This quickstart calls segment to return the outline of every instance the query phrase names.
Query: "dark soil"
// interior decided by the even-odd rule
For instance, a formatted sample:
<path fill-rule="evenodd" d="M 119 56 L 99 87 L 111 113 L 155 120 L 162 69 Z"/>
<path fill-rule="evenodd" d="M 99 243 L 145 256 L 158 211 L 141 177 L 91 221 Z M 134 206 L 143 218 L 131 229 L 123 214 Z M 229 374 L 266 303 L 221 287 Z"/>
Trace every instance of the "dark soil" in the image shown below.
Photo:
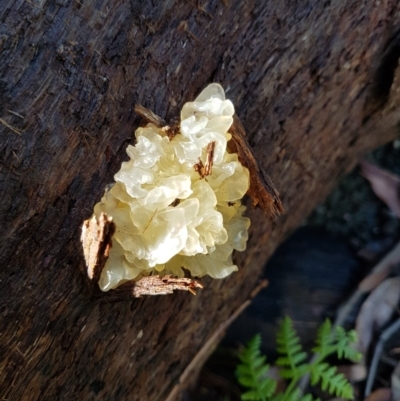
<path fill-rule="evenodd" d="M 342 239 L 357 252 L 367 246 L 383 251 L 391 247 L 400 235 L 400 220 L 394 217 L 384 203 L 375 196 L 367 180 L 360 175 L 359 167 L 342 179 L 338 186 L 329 196 L 325 203 L 315 209 L 307 221 L 307 225 L 322 227 L 335 236 Z M 400 138 L 372 152 L 366 159 L 371 162 L 396 174 L 400 175 Z"/>

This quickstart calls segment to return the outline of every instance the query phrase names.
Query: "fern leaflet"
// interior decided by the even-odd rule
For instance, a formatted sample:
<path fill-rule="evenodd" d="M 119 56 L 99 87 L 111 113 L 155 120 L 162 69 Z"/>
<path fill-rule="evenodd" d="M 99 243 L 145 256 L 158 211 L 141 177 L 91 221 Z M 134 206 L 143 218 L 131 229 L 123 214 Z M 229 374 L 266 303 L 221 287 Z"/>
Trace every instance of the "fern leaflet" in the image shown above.
<path fill-rule="evenodd" d="M 250 340 L 246 347 L 239 353 L 239 358 L 241 362 L 238 366 L 236 372 L 239 382 L 243 387 L 251 389 L 241 395 L 242 400 L 257 401 L 267 401 L 275 391 L 276 387 L 276 382 L 270 378 L 266 377 L 269 370 L 269 366 L 266 362 L 266 357 L 260 355 L 261 337 L 258 333 L 254 338 Z"/>
<path fill-rule="evenodd" d="M 293 327 L 291 319 L 286 316 L 283 321 L 279 329 L 277 336 L 277 350 L 282 356 L 277 359 L 276 364 L 281 367 L 280 374 L 283 378 L 291 379 L 295 378 L 297 379 L 305 373 L 305 365 L 300 364 L 305 361 L 308 355 L 303 351 L 300 340 Z"/>
<path fill-rule="evenodd" d="M 353 330 L 347 332 L 341 327 L 335 327 L 335 336 L 337 343 L 337 347 L 336 351 L 337 355 L 340 359 L 345 358 L 354 361 L 359 361 L 361 358 L 361 354 L 351 345 L 356 342 L 357 338 L 356 332 Z"/>
<path fill-rule="evenodd" d="M 321 382 L 321 388 L 325 391 L 329 391 L 329 393 L 345 399 L 353 399 L 353 391 L 352 387 L 343 374 L 337 372 L 337 368 L 335 366 L 331 366 L 327 363 L 322 363 L 311 366 L 311 384 L 315 385 Z"/>
<path fill-rule="evenodd" d="M 328 319 L 321 325 L 317 335 L 316 344 L 312 351 L 318 354 L 318 358 L 317 363 L 324 359 L 331 354 L 336 353 L 339 359 L 345 358 L 353 361 L 357 361 L 361 358 L 361 354 L 351 346 L 356 342 L 356 332 L 353 330 L 347 332 L 341 327 L 336 327 L 333 331 L 331 323 Z"/>

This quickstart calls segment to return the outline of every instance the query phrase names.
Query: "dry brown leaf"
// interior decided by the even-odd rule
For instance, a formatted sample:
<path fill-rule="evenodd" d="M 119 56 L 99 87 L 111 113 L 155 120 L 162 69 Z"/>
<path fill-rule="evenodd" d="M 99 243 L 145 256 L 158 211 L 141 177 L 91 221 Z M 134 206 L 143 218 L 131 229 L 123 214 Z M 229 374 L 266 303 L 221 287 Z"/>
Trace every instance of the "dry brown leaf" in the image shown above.
<path fill-rule="evenodd" d="M 362 175 L 370 181 L 373 190 L 378 197 L 389 207 L 393 214 L 400 218 L 400 177 L 365 161 L 361 163 Z"/>
<path fill-rule="evenodd" d="M 351 365 L 345 365 L 337 366 L 337 368 L 338 372 L 344 374 L 345 377 L 351 382 L 359 382 L 363 380 L 367 377 L 367 373 L 366 366 L 362 364 L 355 364 Z"/>
<path fill-rule="evenodd" d="M 372 290 L 378 286 L 390 273 L 394 265 L 400 263 L 400 242 L 373 268 L 371 273 L 367 277 L 363 279 L 359 285 L 359 290 L 363 292 L 368 292 Z"/>
<path fill-rule="evenodd" d="M 335 322 L 335 325 L 339 326 L 343 326 L 346 320 L 355 308 L 359 305 L 361 300 L 366 294 L 374 289 L 386 279 L 392 271 L 392 267 L 398 263 L 400 263 L 400 242 L 372 269 L 370 274 L 365 278 L 361 282 L 356 290 L 345 304 L 340 309 Z"/>
<path fill-rule="evenodd" d="M 393 400 L 397 401 L 400 400 L 400 362 L 399 362 L 396 367 L 391 377 L 391 384 L 392 388 Z"/>
<path fill-rule="evenodd" d="M 395 310 L 400 298 L 400 277 L 394 277 L 386 280 L 375 289 L 368 297 L 362 306 L 356 321 L 356 329 L 358 336 L 358 350 L 364 354 L 366 353 L 373 337 L 374 333 L 387 323 Z"/>
<path fill-rule="evenodd" d="M 379 388 L 370 394 L 364 401 L 391 401 L 392 399 L 392 393 L 390 389 L 388 388 Z"/>

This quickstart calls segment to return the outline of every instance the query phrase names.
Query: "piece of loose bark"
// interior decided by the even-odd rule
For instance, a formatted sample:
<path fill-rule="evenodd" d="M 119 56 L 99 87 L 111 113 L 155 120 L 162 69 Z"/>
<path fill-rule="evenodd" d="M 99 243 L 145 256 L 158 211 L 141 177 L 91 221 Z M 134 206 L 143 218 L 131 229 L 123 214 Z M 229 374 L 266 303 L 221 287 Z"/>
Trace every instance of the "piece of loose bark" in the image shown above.
<path fill-rule="evenodd" d="M 212 174 L 212 170 L 214 154 L 215 146 L 215 141 L 211 141 L 207 146 L 206 151 L 206 160 L 204 165 L 200 157 L 198 160 L 200 161 L 194 165 L 194 169 L 199 175 L 201 179 L 205 178 L 207 176 Z"/>
<path fill-rule="evenodd" d="M 250 188 L 247 194 L 253 199 L 253 206 L 259 206 L 269 215 L 276 216 L 281 214 L 285 211 L 279 197 L 279 194 L 270 178 L 266 173 L 258 162 L 246 138 L 246 134 L 244 128 L 236 114 L 235 113 L 233 123 L 229 131 L 232 135 L 232 139 L 228 143 L 228 150 L 233 153 L 237 153 L 241 164 L 248 168 L 250 173 Z"/>
<path fill-rule="evenodd" d="M 160 276 L 159 274 L 154 276 L 143 277 L 139 280 L 126 283 L 117 288 L 116 291 L 121 291 L 123 292 L 130 291 L 134 297 L 139 298 L 146 295 L 164 295 L 171 294 L 176 290 L 190 291 L 194 295 L 196 295 L 196 288 L 203 288 L 203 285 L 199 282 L 193 279 L 187 278 L 177 278 L 170 275 Z"/>
<path fill-rule="evenodd" d="M 168 125 L 167 125 L 165 120 L 160 117 L 150 110 L 139 104 L 136 104 L 134 110 L 140 117 L 148 123 L 151 123 L 163 130 L 171 141 L 180 131 L 180 125 L 179 120 L 173 121 Z"/>
<path fill-rule="evenodd" d="M 194 165 L 194 170 L 199 174 L 200 178 L 204 178 L 204 166 L 201 159 L 199 157 L 199 162 Z"/>
<path fill-rule="evenodd" d="M 101 213 L 98 221 L 94 215 L 89 220 L 85 220 L 82 226 L 81 240 L 87 268 L 87 273 L 90 279 L 97 283 L 99 281 L 102 270 L 108 258 L 110 250 L 112 246 L 112 237 L 115 232 L 116 227 L 111 217 L 108 217 L 105 213 Z"/>
<path fill-rule="evenodd" d="M 135 104 L 134 111 L 145 120 L 149 123 L 152 123 L 158 127 L 162 127 L 166 126 L 166 122 L 160 117 L 150 110 L 139 104 Z"/>
<path fill-rule="evenodd" d="M 212 170 L 214 154 L 215 146 L 215 141 L 212 141 L 207 145 L 206 154 L 207 155 L 206 160 L 204 167 L 204 176 L 207 176 L 212 174 Z"/>

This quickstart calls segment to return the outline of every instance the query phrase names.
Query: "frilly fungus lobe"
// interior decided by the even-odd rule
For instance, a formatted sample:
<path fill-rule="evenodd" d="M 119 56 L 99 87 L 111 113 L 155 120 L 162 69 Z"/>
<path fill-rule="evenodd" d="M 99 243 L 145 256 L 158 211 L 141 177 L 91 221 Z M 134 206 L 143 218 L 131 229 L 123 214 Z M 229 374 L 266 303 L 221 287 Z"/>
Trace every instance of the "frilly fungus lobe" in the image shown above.
<path fill-rule="evenodd" d="M 234 108 L 232 102 L 225 99 L 225 93 L 219 84 L 211 84 L 192 102 L 185 104 L 181 112 L 180 133 L 169 137 L 165 130 L 151 123 L 135 132 L 136 146 L 128 146 L 127 151 L 130 160 L 124 163 L 115 176 L 115 183 L 94 208 L 94 214 L 98 219 L 103 212 L 112 218 L 116 227 L 111 250 L 99 281 L 100 288 L 105 292 L 127 281 L 137 279 L 154 273 L 169 274 L 179 277 L 184 275 L 182 268 L 189 270 L 192 276 L 208 275 L 214 278 L 224 278 L 238 268 L 232 261 L 232 250 L 244 251 L 246 244 L 250 220 L 242 215 L 245 209 L 241 204 L 241 200 L 249 188 L 249 170 L 239 162 L 237 153 L 227 153 L 227 143 L 232 137 L 228 132 L 233 122 Z"/>

